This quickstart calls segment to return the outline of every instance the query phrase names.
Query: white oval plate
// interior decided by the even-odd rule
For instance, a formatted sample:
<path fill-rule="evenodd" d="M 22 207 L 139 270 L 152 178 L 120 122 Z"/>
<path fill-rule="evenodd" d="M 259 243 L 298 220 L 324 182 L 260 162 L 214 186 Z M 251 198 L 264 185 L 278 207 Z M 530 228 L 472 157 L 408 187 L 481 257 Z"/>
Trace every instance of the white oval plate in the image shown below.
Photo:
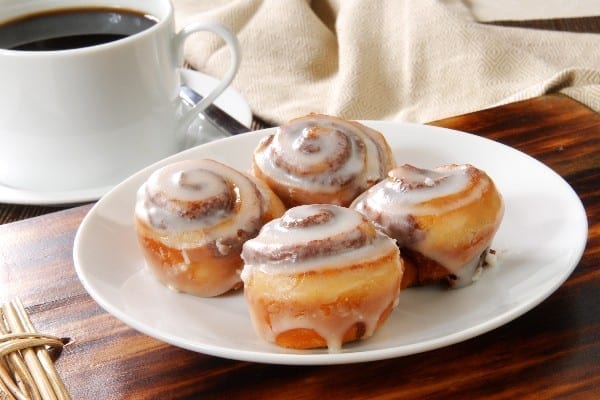
<path fill-rule="evenodd" d="M 147 270 L 134 233 L 133 218 L 136 191 L 153 170 L 172 161 L 190 158 L 214 158 L 241 170 L 249 170 L 253 148 L 270 130 L 255 132 L 216 141 L 180 153 L 139 172 L 122 183 L 100 200 L 84 219 L 77 233 L 74 248 L 74 261 L 77 273 L 88 292 L 104 309 L 135 329 L 173 345 L 211 355 L 240 360 L 280 364 L 303 364 L 310 365 L 352 363 L 399 357 L 442 347 L 480 335 L 512 320 L 536 306 L 558 288 L 569 276 L 582 256 L 587 236 L 587 218 L 580 199 L 562 178 L 538 161 L 510 147 L 473 135 L 436 127 L 386 122 L 364 122 L 384 133 L 392 148 L 398 163 L 410 163 L 424 168 L 450 163 L 470 163 L 486 171 L 495 181 L 505 200 L 506 213 L 493 245 L 498 252 L 498 265 L 486 269 L 477 283 L 462 289 L 448 290 L 437 287 L 412 288 L 401 292 L 400 302 L 386 323 L 372 338 L 345 346 L 340 353 L 329 353 L 325 350 L 305 351 L 286 350 L 264 342 L 254 334 L 242 292 L 216 298 L 204 299 L 171 291 L 156 281 Z"/>
<path fill-rule="evenodd" d="M 0 202 L 30 205 L 47 205 L 54 206 L 94 201 L 98 199 L 112 189 L 115 185 L 75 190 L 61 191 L 41 191 L 21 189 L 5 185 L 0 182 Z M 229 86 L 213 103 L 218 106 L 240 122 L 249 127 L 252 121 L 252 114 L 249 106 L 243 97 L 236 90 Z M 194 89 L 199 93 L 204 95 L 208 93 L 219 84 L 219 80 L 208 75 L 195 71 L 187 69 L 181 69 L 181 73 L 182 81 Z"/>

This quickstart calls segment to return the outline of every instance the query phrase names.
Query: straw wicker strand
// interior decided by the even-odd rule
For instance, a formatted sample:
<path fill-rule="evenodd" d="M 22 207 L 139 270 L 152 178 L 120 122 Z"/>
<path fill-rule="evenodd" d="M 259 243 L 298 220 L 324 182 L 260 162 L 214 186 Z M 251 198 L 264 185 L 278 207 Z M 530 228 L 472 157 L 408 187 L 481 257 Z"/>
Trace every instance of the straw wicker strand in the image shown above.
<path fill-rule="evenodd" d="M 60 338 L 36 332 L 20 300 L 16 299 L 0 306 L 0 399 L 31 400 L 63 400 L 71 398 L 55 368 L 47 348 L 52 347 L 63 347 L 63 342 Z"/>

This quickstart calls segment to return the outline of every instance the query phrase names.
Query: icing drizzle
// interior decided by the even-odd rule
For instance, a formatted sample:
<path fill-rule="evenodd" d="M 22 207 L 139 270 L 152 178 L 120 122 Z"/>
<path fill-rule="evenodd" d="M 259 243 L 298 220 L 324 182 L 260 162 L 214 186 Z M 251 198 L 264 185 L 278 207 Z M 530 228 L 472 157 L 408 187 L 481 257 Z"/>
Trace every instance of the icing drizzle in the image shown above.
<path fill-rule="evenodd" d="M 258 236 L 244 243 L 242 254 L 245 264 L 241 275 L 255 328 L 261 336 L 274 343 L 280 334 L 296 329 L 311 329 L 325 340 L 329 351 L 338 351 L 341 347 L 345 333 L 354 325 L 359 332 L 356 338 L 365 338 L 372 335 L 385 312 L 396 306 L 402 273 L 402 265 L 395 241 L 380 232 L 361 214 L 353 210 L 332 205 L 305 205 L 289 209 L 284 216 L 265 225 Z M 273 279 L 277 280 L 269 290 L 265 290 L 257 281 Z M 380 267 L 354 269 L 356 265 L 370 265 L 369 262 Z M 325 273 L 332 270 L 337 272 L 333 275 Z M 349 293 L 361 293 L 358 297 Z"/>
<path fill-rule="evenodd" d="M 455 286 L 461 286 L 471 283 L 472 277 L 480 263 L 481 254 L 489 247 L 503 215 L 502 201 L 491 179 L 482 171 L 468 164 L 460 165 L 452 164 L 430 169 L 423 169 L 404 164 L 390 171 L 387 178 L 356 198 L 351 207 L 368 216 L 378 228 L 397 240 L 399 246 L 409 248 L 418 252 L 444 266 L 456 279 L 451 282 Z M 479 226 L 477 233 L 464 233 L 463 218 L 440 218 L 444 215 L 456 215 L 458 209 L 467 214 L 470 206 L 477 203 L 485 196 L 493 192 L 492 198 L 496 199 L 497 210 L 487 211 L 487 219 L 476 222 Z M 440 237 L 433 240 L 431 231 L 436 223 L 431 221 L 439 221 L 439 224 L 446 224 L 445 230 L 456 229 L 441 243 Z M 464 240 L 462 236 L 467 236 L 467 243 L 452 242 Z M 455 250 L 464 247 L 464 252 Z"/>
<path fill-rule="evenodd" d="M 385 177 L 388 170 L 394 166 L 390 149 L 382 135 L 378 132 L 359 123 L 321 114 L 310 114 L 310 115 L 292 120 L 287 124 L 279 127 L 275 133 L 263 139 L 257 148 L 254 159 L 255 163 L 264 174 L 288 187 L 323 193 L 335 193 L 340 187 L 354 185 L 358 194 Z"/>
<path fill-rule="evenodd" d="M 231 246 L 218 246 L 219 243 L 237 242 L 257 234 L 262 223 L 262 215 L 266 206 L 261 193 L 251 178 L 221 163 L 211 160 L 186 160 L 168 165 L 154 172 L 138 191 L 135 213 L 138 218 L 158 232 L 165 244 L 175 248 L 195 247 L 215 242 L 217 250 L 222 253 L 231 251 Z M 241 248 L 240 244 L 235 247 Z"/>
<path fill-rule="evenodd" d="M 355 259 L 375 258 L 395 246 L 395 242 L 376 230 L 372 224 L 361 214 L 347 208 L 331 205 L 302 205 L 288 210 L 281 218 L 275 219 L 263 226 L 259 235 L 244 244 L 242 255 L 245 265 L 242 276 L 248 278 L 252 271 L 257 268 L 270 273 L 300 273 L 330 266 L 332 260 L 340 260 L 333 265 L 344 265 Z"/>

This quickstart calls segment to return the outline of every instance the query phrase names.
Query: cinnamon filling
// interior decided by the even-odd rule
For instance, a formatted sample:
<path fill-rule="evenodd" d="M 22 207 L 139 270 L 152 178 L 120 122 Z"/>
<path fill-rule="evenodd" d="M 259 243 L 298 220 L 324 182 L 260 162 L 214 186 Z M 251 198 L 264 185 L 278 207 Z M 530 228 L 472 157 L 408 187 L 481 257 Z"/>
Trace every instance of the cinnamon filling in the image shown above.
<path fill-rule="evenodd" d="M 408 264 L 405 281 L 412 279 L 417 285 L 444 279 L 453 287 L 463 286 L 472 282 L 481 268 L 482 261 L 500 224 L 503 213 L 503 202 L 491 179 L 482 171 L 468 164 L 461 165 L 451 164 L 429 170 L 407 165 L 402 165 L 389 172 L 386 180 L 375 185 L 356 199 L 350 206 L 365 215 L 381 230 L 396 240 Z"/>
<path fill-rule="evenodd" d="M 404 164 L 388 172 L 388 177 L 393 183 L 398 184 L 398 191 L 406 191 L 433 187 L 442 183 L 449 176 L 433 170 L 418 168 L 408 164 Z"/>
<path fill-rule="evenodd" d="M 352 156 L 352 144 L 347 136 L 338 130 L 331 130 L 320 127 L 312 126 L 303 129 L 299 135 L 290 127 L 280 128 L 279 135 L 273 143 L 272 154 L 274 164 L 292 174 L 302 176 L 311 174 L 329 172 L 337 170 Z M 292 155 L 299 152 L 306 156 L 299 159 Z"/>
<path fill-rule="evenodd" d="M 244 251 L 244 258 L 247 263 L 268 263 L 297 262 L 345 252 L 365 246 L 374 240 L 375 232 L 363 217 L 358 224 L 347 228 L 345 230 L 315 239 L 311 238 L 304 241 L 294 241 L 282 243 L 273 243 L 269 241 L 261 241 L 255 240 L 245 246 Z M 302 213 L 297 210 L 290 210 L 281 218 L 268 224 L 270 229 L 277 229 L 281 232 L 285 231 L 289 234 L 310 229 L 326 229 L 327 225 L 335 223 L 335 217 L 340 218 L 327 206 L 312 205 L 309 213 Z"/>
<path fill-rule="evenodd" d="M 273 134 L 262 140 L 254 153 L 253 167 L 255 174 L 275 183 L 277 193 L 284 202 L 294 205 L 321 202 L 347 206 L 355 196 L 383 178 L 394 165 L 393 156 L 382 134 L 359 123 L 325 115 L 312 114 L 305 117 L 295 119 L 282 126 Z M 324 201 L 312 201 L 312 196 L 306 195 L 310 200 L 295 201 L 295 190 L 305 193 L 311 193 L 317 200 L 321 194 L 328 194 Z"/>
<path fill-rule="evenodd" d="M 330 221 L 335 215 L 329 210 L 325 209 L 321 209 L 313 214 L 297 217 L 289 213 L 283 216 L 281 220 L 281 226 L 288 229 L 294 229 L 325 224 Z"/>

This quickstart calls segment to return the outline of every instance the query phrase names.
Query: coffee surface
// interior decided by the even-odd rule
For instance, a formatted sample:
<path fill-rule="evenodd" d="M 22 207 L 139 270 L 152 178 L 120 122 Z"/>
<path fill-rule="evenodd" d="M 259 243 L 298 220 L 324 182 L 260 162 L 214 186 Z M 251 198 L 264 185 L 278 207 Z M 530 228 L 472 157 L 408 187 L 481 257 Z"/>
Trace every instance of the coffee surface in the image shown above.
<path fill-rule="evenodd" d="M 123 38 L 145 30 L 156 23 L 156 18 L 134 10 L 110 8 L 71 8 L 52 10 L 23 16 L 0 24 L 0 48 L 15 50 L 40 51 L 50 51 L 74 49 L 102 44 Z"/>

